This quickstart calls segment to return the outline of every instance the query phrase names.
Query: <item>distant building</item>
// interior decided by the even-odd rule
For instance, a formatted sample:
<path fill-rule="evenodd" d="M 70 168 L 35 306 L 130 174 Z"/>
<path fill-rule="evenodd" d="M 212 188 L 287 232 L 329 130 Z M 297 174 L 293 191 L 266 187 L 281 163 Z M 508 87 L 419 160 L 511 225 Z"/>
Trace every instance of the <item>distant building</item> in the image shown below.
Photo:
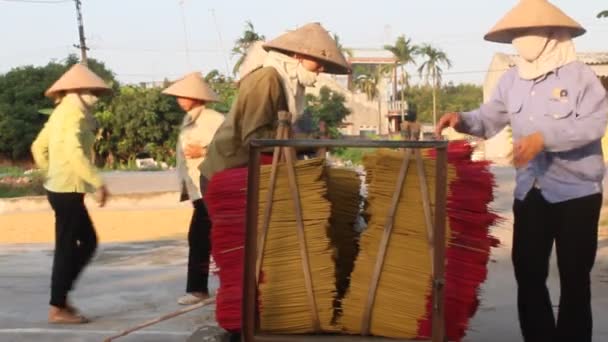
<path fill-rule="evenodd" d="M 350 49 L 351 54 L 346 57 L 353 70 L 352 75 L 338 75 L 322 78 L 316 88 L 333 83 L 331 87 L 334 91 L 339 87 L 341 91 L 347 98 L 347 106 L 352 110 L 352 114 L 347 117 L 341 132 L 347 135 L 366 135 L 370 134 L 385 135 L 398 132 L 400 128 L 401 116 L 407 114 L 408 107 L 407 102 L 395 101 L 395 96 L 397 73 L 395 66 L 397 61 L 389 51 L 382 49 Z M 356 80 L 362 75 L 368 73 L 375 73 L 377 68 L 389 66 L 390 72 L 380 80 L 378 87 L 379 93 L 377 98 L 370 101 L 366 94 L 355 88 Z M 326 78 L 331 78 L 334 82 L 329 82 Z"/>

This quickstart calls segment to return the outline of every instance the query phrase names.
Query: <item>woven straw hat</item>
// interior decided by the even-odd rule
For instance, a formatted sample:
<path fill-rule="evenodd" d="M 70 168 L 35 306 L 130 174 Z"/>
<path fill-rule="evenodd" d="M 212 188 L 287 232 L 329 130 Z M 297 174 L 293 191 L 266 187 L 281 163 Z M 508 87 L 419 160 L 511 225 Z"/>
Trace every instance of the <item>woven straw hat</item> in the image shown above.
<path fill-rule="evenodd" d="M 163 91 L 162 93 L 168 95 L 199 100 L 209 102 L 217 102 L 220 100 L 219 96 L 215 93 L 198 72 L 194 72 L 187 75 L 174 83 Z"/>
<path fill-rule="evenodd" d="M 83 64 L 78 63 L 73 66 L 58 79 L 44 94 L 48 97 L 55 97 L 59 92 L 74 90 L 89 90 L 103 92 L 111 91 L 111 89 L 102 79 Z"/>
<path fill-rule="evenodd" d="M 584 34 L 586 31 L 580 24 L 560 10 L 559 8 L 545 0 L 522 0 L 512 9 L 484 36 L 485 40 L 501 43 L 511 43 L 513 39 L 526 30 L 532 28 L 558 28 L 568 30 L 573 38 Z"/>
<path fill-rule="evenodd" d="M 296 53 L 308 56 L 323 63 L 325 73 L 336 74 L 349 74 L 351 71 L 350 67 L 343 55 L 339 50 L 334 40 L 326 30 L 318 23 L 309 23 L 293 31 L 288 32 L 265 44 L 264 47 L 267 50 L 277 50 L 284 53 Z"/>

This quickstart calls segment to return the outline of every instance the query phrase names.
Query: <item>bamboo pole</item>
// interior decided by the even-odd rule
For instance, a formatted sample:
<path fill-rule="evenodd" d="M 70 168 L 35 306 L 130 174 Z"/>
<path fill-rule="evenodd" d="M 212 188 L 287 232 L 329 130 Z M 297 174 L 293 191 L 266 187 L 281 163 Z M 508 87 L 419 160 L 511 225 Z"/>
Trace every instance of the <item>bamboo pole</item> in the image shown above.
<path fill-rule="evenodd" d="M 170 319 L 181 315 L 201 308 L 211 304 L 215 303 L 216 299 L 215 297 L 211 297 L 197 304 L 193 305 L 187 307 L 170 313 L 154 319 L 150 320 L 127 329 L 117 334 L 112 336 L 105 339 L 104 342 L 110 342 L 127 335 L 135 331 L 140 330 L 147 327 Z"/>

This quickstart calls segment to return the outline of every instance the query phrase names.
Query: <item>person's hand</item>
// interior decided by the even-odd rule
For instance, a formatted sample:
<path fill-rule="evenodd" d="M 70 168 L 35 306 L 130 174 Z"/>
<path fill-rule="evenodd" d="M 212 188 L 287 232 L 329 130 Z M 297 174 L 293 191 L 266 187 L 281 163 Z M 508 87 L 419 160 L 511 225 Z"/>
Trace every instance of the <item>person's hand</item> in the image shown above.
<path fill-rule="evenodd" d="M 540 132 L 536 132 L 523 138 L 519 140 L 514 143 L 513 154 L 513 162 L 515 167 L 518 168 L 522 167 L 526 165 L 532 160 L 543 150 L 544 146 L 544 137 Z"/>
<path fill-rule="evenodd" d="M 185 147 L 184 152 L 184 156 L 185 154 L 186 158 L 193 159 L 205 157 L 206 153 L 206 148 L 203 147 L 199 145 L 193 144 L 189 144 Z"/>
<path fill-rule="evenodd" d="M 108 191 L 106 186 L 102 185 L 96 190 L 95 194 L 95 198 L 99 204 L 99 207 L 104 207 L 109 196 L 109 191 Z"/>
<path fill-rule="evenodd" d="M 457 130 L 457 128 L 460 124 L 461 122 L 461 118 L 459 113 L 451 112 L 453 113 L 447 113 L 442 116 L 438 122 L 435 129 L 435 135 L 437 138 L 441 138 L 441 134 L 444 129 L 450 127 L 451 127 Z"/>

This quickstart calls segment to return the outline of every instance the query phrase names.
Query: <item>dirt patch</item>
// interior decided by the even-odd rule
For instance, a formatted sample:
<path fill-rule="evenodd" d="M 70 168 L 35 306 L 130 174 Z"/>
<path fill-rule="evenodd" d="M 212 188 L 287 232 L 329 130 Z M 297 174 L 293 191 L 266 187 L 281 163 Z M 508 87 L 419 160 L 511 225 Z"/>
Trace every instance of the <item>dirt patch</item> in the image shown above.
<path fill-rule="evenodd" d="M 160 240 L 166 239 L 185 238 L 191 217 L 192 209 L 186 207 L 164 209 L 160 208 L 153 210 L 91 210 L 90 214 L 96 229 L 100 242 L 122 242 Z M 43 243 L 54 243 L 54 215 L 51 210 L 34 212 L 22 212 L 0 215 L 0 244 Z"/>

